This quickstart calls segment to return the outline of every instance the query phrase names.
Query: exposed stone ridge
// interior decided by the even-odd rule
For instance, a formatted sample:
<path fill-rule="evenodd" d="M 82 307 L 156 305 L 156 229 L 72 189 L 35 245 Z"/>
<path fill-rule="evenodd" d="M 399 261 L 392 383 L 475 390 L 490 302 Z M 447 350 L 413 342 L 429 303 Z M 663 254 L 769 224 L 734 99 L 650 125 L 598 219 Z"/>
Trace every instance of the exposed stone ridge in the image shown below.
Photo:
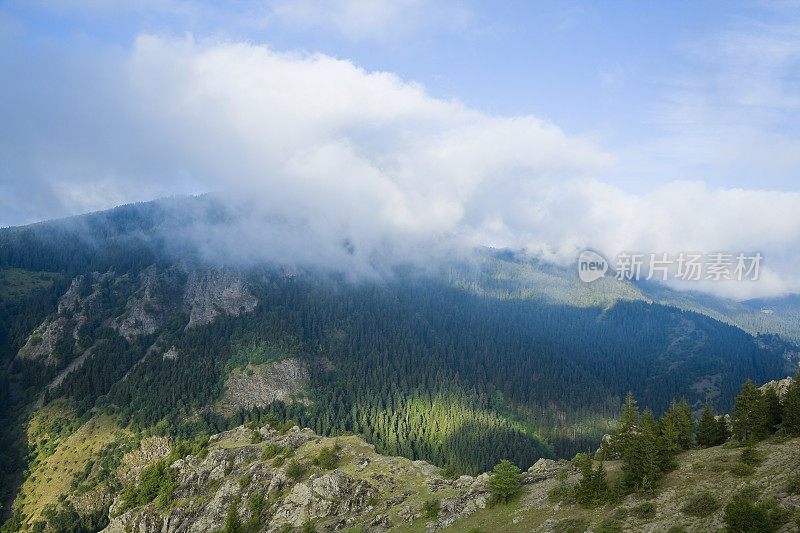
<path fill-rule="evenodd" d="M 161 328 L 171 314 L 179 310 L 179 302 L 174 301 L 168 296 L 178 293 L 182 288 L 179 274 L 175 269 L 159 270 L 154 264 L 139 273 L 138 279 L 139 287 L 133 295 L 127 299 L 124 313 L 111 321 L 110 326 L 128 340 L 140 335 L 149 335 Z"/>
<path fill-rule="evenodd" d="M 441 530 L 487 506 L 489 494 L 486 485 L 488 473 L 477 477 L 464 476 L 454 480 L 443 479 L 438 468 L 422 461 L 380 455 L 359 437 L 322 438 L 308 429 L 293 428 L 283 434 L 267 426 L 259 428 L 240 426 L 210 437 L 207 452 L 177 460 L 170 466 L 175 474 L 176 488 L 168 504 L 156 501 L 118 514 L 123 502 L 118 496 L 110 509 L 111 521 L 105 532 L 203 532 L 223 529 L 231 508 L 243 524 L 253 519 L 251 502 L 263 499 L 266 503 L 257 530 L 271 533 L 313 522 L 317 532 L 338 531 L 349 528 L 360 528 L 364 533 L 406 529 L 417 522 L 427 531 Z M 524 474 L 526 483 L 555 476 L 562 467 L 559 463 L 540 461 Z M 315 465 L 314 459 L 324 447 L 335 450 L 336 464 L 331 470 Z M 433 519 L 424 515 L 423 504 L 430 497 L 430 492 L 439 500 L 440 509 Z M 124 480 L 135 479 L 137 472 L 119 473 Z M 303 473 L 299 476 L 291 470 L 299 464 Z M 143 451 L 130 454 L 142 459 Z M 126 459 L 125 464 L 142 463 Z"/>
<path fill-rule="evenodd" d="M 207 323 L 223 313 L 236 316 L 243 312 L 253 311 L 259 301 L 250 292 L 245 281 L 232 268 L 209 270 L 201 273 L 197 272 L 191 272 L 188 279 L 184 299 L 185 304 L 190 314 L 190 318 L 186 329 Z"/>
<path fill-rule="evenodd" d="M 759 388 L 760 390 L 765 391 L 768 389 L 773 389 L 777 393 L 778 397 L 782 397 L 788 388 L 793 382 L 793 377 L 789 377 L 779 380 L 773 380 L 766 383 Z"/>
<path fill-rule="evenodd" d="M 77 342 L 79 328 L 86 322 L 88 317 L 98 315 L 101 311 L 101 304 L 96 285 L 114 276 L 111 271 L 104 274 L 94 273 L 89 281 L 82 275 L 73 279 L 69 288 L 59 300 L 57 307 L 57 314 L 47 318 L 29 337 L 26 343 L 18 352 L 17 358 L 37 360 L 49 364 L 56 364 L 54 353 L 57 344 L 63 337 L 70 337 Z M 85 283 L 91 283 L 92 292 L 85 296 L 81 297 L 81 290 Z"/>
<path fill-rule="evenodd" d="M 309 376 L 308 371 L 302 362 L 294 357 L 261 365 L 250 366 L 244 370 L 237 369 L 230 374 L 226 381 L 226 391 L 221 401 L 221 406 L 224 411 L 230 412 L 242 409 L 249 411 L 256 407 L 264 407 L 277 400 L 283 401 L 287 403 L 298 402 L 309 404 L 308 399 L 298 397 L 305 389 Z"/>

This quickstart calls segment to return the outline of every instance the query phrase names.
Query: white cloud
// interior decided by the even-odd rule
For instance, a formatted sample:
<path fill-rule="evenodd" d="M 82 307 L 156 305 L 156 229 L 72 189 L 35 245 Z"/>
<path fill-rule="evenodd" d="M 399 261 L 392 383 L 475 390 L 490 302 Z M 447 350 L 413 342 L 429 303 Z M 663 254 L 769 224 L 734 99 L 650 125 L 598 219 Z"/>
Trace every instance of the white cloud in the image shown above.
<path fill-rule="evenodd" d="M 400 261 L 458 244 L 521 247 L 555 261 L 573 261 L 581 247 L 593 247 L 609 256 L 623 250 L 647 252 L 712 251 L 760 251 L 765 255 L 766 281 L 758 285 L 718 284 L 708 290 L 742 297 L 800 290 L 794 269 L 800 242 L 800 193 L 714 188 L 695 182 L 674 182 L 645 194 L 631 194 L 591 177 L 615 162 L 613 157 L 586 140 L 569 136 L 555 126 L 531 116 L 505 117 L 482 113 L 460 103 L 431 97 L 422 87 L 386 72 L 367 72 L 351 63 L 320 54 L 285 53 L 246 43 L 163 38 L 143 34 L 130 52 L 28 55 L 24 64 L 5 57 L 2 67 L 10 82 L 0 89 L 0 110 L 6 119 L 0 129 L 0 154 L 8 163 L 0 176 L 0 212 L 9 217 L 21 217 L 18 205 L 32 203 L 29 215 L 100 208 L 123 201 L 141 200 L 176 192 L 219 191 L 239 209 L 239 225 L 207 229 L 193 236 L 208 252 L 239 260 L 272 260 L 324 265 L 345 260 L 363 266 L 380 256 Z M 346 239 L 354 246 L 352 258 L 341 245 Z"/>

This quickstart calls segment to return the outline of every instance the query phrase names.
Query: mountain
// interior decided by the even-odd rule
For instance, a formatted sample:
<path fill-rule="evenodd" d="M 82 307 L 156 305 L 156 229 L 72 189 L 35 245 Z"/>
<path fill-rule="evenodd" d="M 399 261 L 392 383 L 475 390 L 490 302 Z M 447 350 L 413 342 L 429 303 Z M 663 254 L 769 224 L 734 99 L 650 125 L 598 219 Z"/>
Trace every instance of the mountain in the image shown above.
<path fill-rule="evenodd" d="M 51 425 L 63 415 L 65 406 L 57 402 L 39 411 L 31 421 L 30 435 L 39 463 L 22 488 L 23 498 L 7 528 L 50 527 L 57 531 L 99 531 L 118 533 L 129 531 L 204 532 L 359 531 L 369 533 L 392 531 L 512 532 L 611 531 L 718 531 L 739 516 L 754 531 L 794 531 L 800 516 L 800 438 L 775 437 L 745 448 L 734 441 L 719 446 L 685 451 L 677 456 L 675 464 L 655 491 L 612 494 L 602 503 L 582 504 L 574 498 L 585 474 L 578 461 L 540 459 L 520 475 L 520 492 L 506 504 L 496 500 L 490 484 L 491 474 L 451 476 L 427 462 L 376 454 L 374 446 L 355 436 L 324 438 L 298 426 L 248 424 L 190 443 L 122 431 L 108 415 L 97 415 L 74 430 L 60 432 L 54 453 L 45 455 Z M 622 461 L 605 461 L 605 484 L 613 491 L 625 473 Z M 750 465 L 740 461 L 745 455 L 755 458 Z M 737 508 L 743 493 L 748 499 Z"/>
<path fill-rule="evenodd" d="M 336 267 L 285 265 L 267 261 L 236 262 L 207 257 L 200 235 L 229 232 L 236 214 L 207 197 L 154 202 L 0 231 L 0 391 L 4 501 L 11 501 L 21 481 L 37 474 L 37 461 L 57 452 L 62 433 L 72 435 L 101 414 L 111 436 L 118 432 L 191 440 L 271 417 L 278 424 L 305 427 L 326 438 L 351 434 L 362 437 L 380 453 L 427 461 L 453 475 L 478 475 L 505 458 L 526 469 L 540 458 L 566 458 L 596 448 L 601 436 L 612 429 L 627 390 L 660 414 L 674 398 L 685 396 L 697 410 L 707 401 L 720 410 L 729 410 L 743 380 L 766 382 L 792 374 L 798 363 L 796 308 L 792 299 L 740 303 L 606 278 L 587 286 L 569 269 L 536 261 L 514 252 L 483 249 L 422 268 L 415 262 L 355 275 Z M 46 429 L 32 429 L 41 414 L 57 408 L 59 414 Z M 48 437 L 27 448 L 32 433 L 40 430 Z"/>

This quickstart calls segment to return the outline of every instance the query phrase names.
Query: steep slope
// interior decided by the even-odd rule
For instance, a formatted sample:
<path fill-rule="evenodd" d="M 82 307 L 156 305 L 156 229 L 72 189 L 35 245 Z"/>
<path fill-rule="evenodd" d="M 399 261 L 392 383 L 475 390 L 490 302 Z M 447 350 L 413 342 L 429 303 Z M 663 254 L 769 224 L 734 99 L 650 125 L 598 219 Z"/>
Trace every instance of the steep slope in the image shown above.
<path fill-rule="evenodd" d="M 31 479 L 26 482 L 23 509 L 28 520 L 19 515 L 20 524 L 76 524 L 79 516 L 92 516 L 92 527 L 111 532 L 138 531 L 356 531 L 550 532 L 571 531 L 715 531 L 723 528 L 724 507 L 744 490 L 753 501 L 770 502 L 779 531 L 796 531 L 800 512 L 800 440 L 775 437 L 754 446 L 761 462 L 745 473 L 736 468 L 743 449 L 735 442 L 711 448 L 690 450 L 677 456 L 677 467 L 665 477 L 654 494 L 635 493 L 602 505 L 586 507 L 563 497 L 564 488 L 577 486 L 581 477 L 577 468 L 567 461 L 540 460 L 523 472 L 521 494 L 507 504 L 493 502 L 487 474 L 449 479 L 429 463 L 381 455 L 359 437 L 323 438 L 306 429 L 250 425 L 237 427 L 191 446 L 148 436 L 132 448 L 129 435 L 108 436 L 103 419 L 91 419 L 56 446 L 51 458 L 73 457 L 75 464 L 44 500 L 39 494 L 50 481 Z M 605 464 L 611 486 L 620 474 L 620 462 L 608 460 Z M 37 476 L 47 473 L 43 462 L 36 471 Z M 129 450 L 124 455 L 107 450 Z M 700 497 L 706 506 L 696 509 Z"/>
<path fill-rule="evenodd" d="M 762 382 L 780 378 L 797 366 L 797 348 L 776 335 L 755 336 L 728 321 L 657 302 L 650 289 L 608 279 L 586 287 L 564 268 L 541 264 L 508 252 L 480 251 L 472 260 L 444 263 L 423 271 L 404 265 L 377 277 L 355 278 L 333 272 L 259 264 L 245 266 L 204 262 L 191 240 L 181 240 L 179 230 L 223 222 L 229 216 L 206 198 L 151 203 L 0 232 L 0 271 L 8 297 L 0 306 L 0 391 L 3 446 L 1 456 L 5 499 L 14 493 L 14 476 L 26 468 L 21 430 L 31 414 L 54 399 L 70 400 L 77 419 L 98 411 L 111 415 L 121 430 L 146 430 L 183 438 L 216 433 L 269 414 L 281 422 L 291 421 L 323 435 L 360 434 L 380 452 L 429 461 L 454 473 L 479 474 L 504 458 L 528 465 L 543 457 L 571 457 L 576 451 L 592 449 L 617 417 L 621 397 L 629 390 L 659 413 L 674 397 L 685 396 L 697 407 L 710 400 L 719 410 L 728 410 L 741 382 L 749 378 Z"/>

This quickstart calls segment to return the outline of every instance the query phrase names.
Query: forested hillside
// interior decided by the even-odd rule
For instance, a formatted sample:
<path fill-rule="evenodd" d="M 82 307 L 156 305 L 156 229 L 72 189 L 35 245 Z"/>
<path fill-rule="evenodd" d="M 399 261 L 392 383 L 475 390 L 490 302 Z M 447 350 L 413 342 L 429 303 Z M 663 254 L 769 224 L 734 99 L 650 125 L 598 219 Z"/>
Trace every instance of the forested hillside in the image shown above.
<path fill-rule="evenodd" d="M 201 210 L 176 209 L 177 201 L 123 207 L 107 212 L 0 232 L 0 381 L 3 435 L 4 499 L 12 495 L 14 475 L 27 467 L 20 431 L 33 411 L 56 399 L 67 400 L 77 420 L 95 408 L 112 416 L 120 428 L 192 439 L 254 420 L 291 421 L 325 436 L 358 433 L 384 453 L 428 460 L 452 473 L 479 474 L 505 458 L 526 469 L 540 457 L 567 457 L 596 447 L 601 436 L 614 428 L 624 394 L 629 390 L 659 414 L 676 398 L 685 396 L 696 410 L 709 401 L 717 410 L 729 410 L 743 380 L 763 382 L 784 377 L 797 362 L 796 347 L 776 335 L 758 336 L 700 313 L 654 302 L 637 287 L 613 281 L 590 288 L 568 279 L 564 270 L 503 253 L 480 251 L 472 262 L 446 264 L 425 272 L 399 267 L 388 276 L 357 278 L 339 273 L 271 265 L 226 265 L 205 263 L 190 245 L 177 245 L 176 228 L 202 220 L 223 223 L 228 215 L 200 201 Z M 264 386 L 281 361 L 298 377 L 291 394 Z M 258 394 L 266 389 L 275 401 L 258 403 Z M 231 393 L 233 373 L 243 390 Z"/>

